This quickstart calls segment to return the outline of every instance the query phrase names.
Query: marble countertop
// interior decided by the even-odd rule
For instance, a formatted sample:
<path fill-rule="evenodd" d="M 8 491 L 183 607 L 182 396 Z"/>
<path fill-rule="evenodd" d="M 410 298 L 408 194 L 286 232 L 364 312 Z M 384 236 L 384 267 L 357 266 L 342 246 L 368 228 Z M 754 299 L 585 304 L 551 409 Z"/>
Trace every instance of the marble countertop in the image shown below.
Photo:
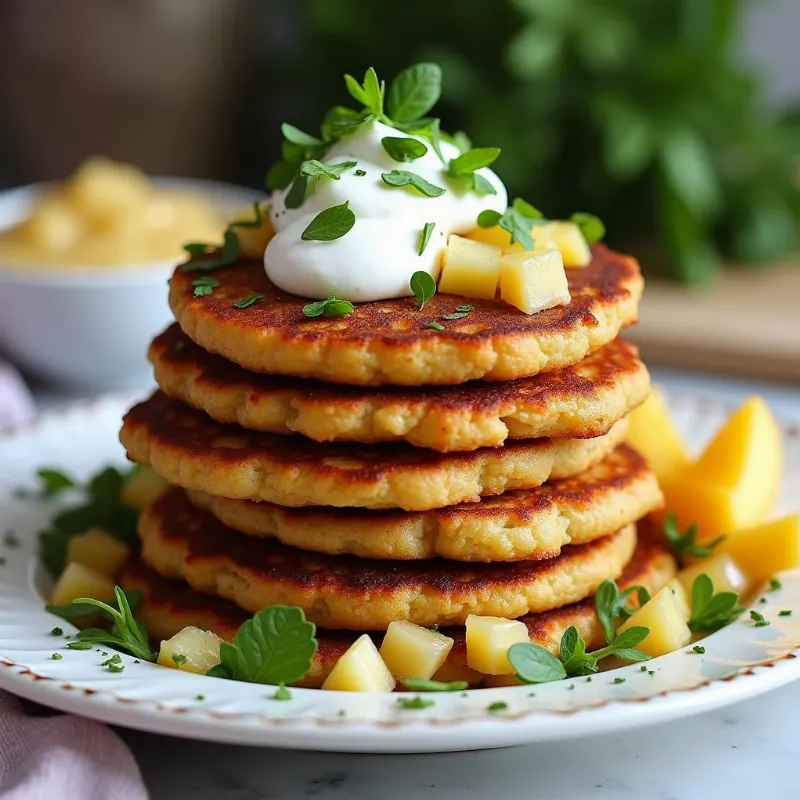
<path fill-rule="evenodd" d="M 433 755 L 384 756 L 306 753 L 206 744 L 126 731 L 120 732 L 134 751 L 153 800 L 297 800 L 301 798 L 375 800 L 413 800 L 431 797 L 437 800 L 502 800 L 521 797 L 551 800 L 626 800 L 705 800 L 709 797 L 741 800 L 797 797 L 800 780 L 800 682 L 759 698 L 687 720 L 598 739 L 479 752 Z M 712 396 L 732 405 L 755 393 L 763 394 L 780 418 L 800 424 L 800 386 L 752 382 L 679 371 L 653 369 L 654 380 L 669 390 Z M 50 406 L 60 397 L 40 396 L 43 406 Z"/>

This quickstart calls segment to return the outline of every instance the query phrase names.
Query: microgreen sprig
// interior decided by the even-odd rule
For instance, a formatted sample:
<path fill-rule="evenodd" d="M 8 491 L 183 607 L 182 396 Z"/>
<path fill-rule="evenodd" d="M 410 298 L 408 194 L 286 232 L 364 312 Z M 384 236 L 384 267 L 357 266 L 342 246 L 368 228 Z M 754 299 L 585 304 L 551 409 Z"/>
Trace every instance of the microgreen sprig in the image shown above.
<path fill-rule="evenodd" d="M 607 644 L 616 639 L 618 626 L 632 616 L 636 609 L 630 605 L 630 600 L 635 594 L 640 607 L 650 600 L 650 594 L 646 588 L 639 585 L 631 586 L 620 592 L 615 582 L 609 579 L 603 582 L 598 589 L 595 596 L 595 606 L 596 614 L 603 628 Z"/>
<path fill-rule="evenodd" d="M 704 558 L 712 556 L 716 547 L 724 540 L 726 536 L 720 536 L 702 544 L 697 543 L 698 528 L 695 523 L 690 524 L 685 532 L 681 532 L 676 515 L 671 513 L 666 516 L 663 526 L 664 534 L 668 547 L 682 566 L 688 558 Z"/>
<path fill-rule="evenodd" d="M 695 633 L 703 631 L 714 631 L 728 624 L 741 614 L 744 609 L 738 605 L 738 594 L 730 591 L 715 594 L 712 580 L 708 574 L 703 573 L 696 577 L 692 586 L 691 597 L 691 614 L 688 624 L 691 631 Z"/>

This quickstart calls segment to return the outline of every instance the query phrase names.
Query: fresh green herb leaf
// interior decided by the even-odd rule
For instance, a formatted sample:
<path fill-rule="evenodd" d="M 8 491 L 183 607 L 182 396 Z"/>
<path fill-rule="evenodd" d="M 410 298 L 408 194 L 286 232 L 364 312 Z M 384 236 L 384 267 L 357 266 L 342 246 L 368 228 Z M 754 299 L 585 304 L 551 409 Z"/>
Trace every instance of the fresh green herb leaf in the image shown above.
<path fill-rule="evenodd" d="M 416 139 L 405 137 L 383 137 L 381 141 L 384 149 L 393 160 L 400 162 L 405 162 L 417 160 L 426 154 L 428 150 L 427 146 Z"/>
<path fill-rule="evenodd" d="M 502 214 L 496 211 L 488 209 L 481 212 L 477 218 L 477 222 L 480 227 L 488 228 L 498 225 L 509 233 L 511 237 L 511 243 L 519 242 L 525 250 L 531 250 L 535 247 L 531 232 L 532 225 L 542 221 L 542 218 L 535 218 L 528 215 L 528 209 L 534 208 L 518 198 L 513 203 L 526 209 L 525 214 L 513 205 Z"/>
<path fill-rule="evenodd" d="M 205 695 L 199 694 L 197 695 L 196 695 L 194 699 L 197 701 L 204 701 L 205 699 Z"/>
<path fill-rule="evenodd" d="M 681 565 L 688 558 L 703 558 L 712 556 L 715 549 L 726 537 L 720 536 L 703 544 L 697 544 L 698 529 L 696 524 L 691 524 L 684 533 L 681 532 L 676 515 L 670 512 L 664 521 L 663 530 L 668 546 Z"/>
<path fill-rule="evenodd" d="M 483 176 L 476 172 L 472 174 L 472 188 L 477 194 L 484 195 L 496 195 L 497 191 L 493 184 Z"/>
<path fill-rule="evenodd" d="M 624 683 L 626 679 L 622 677 L 617 677 L 613 679 L 613 684 L 617 685 L 620 684 Z"/>
<path fill-rule="evenodd" d="M 787 617 L 792 615 L 792 610 L 782 610 L 778 613 L 780 617 Z"/>
<path fill-rule="evenodd" d="M 410 691 L 429 692 L 443 692 L 462 691 L 468 688 L 469 684 L 465 681 L 455 680 L 457 681 L 445 682 L 416 678 L 411 678 L 403 681 L 404 687 Z"/>
<path fill-rule="evenodd" d="M 345 74 L 344 79 L 346 87 L 351 96 L 358 102 L 365 106 L 369 106 L 369 99 L 366 92 L 360 83 L 350 74 Z"/>
<path fill-rule="evenodd" d="M 51 629 L 50 634 L 53 636 L 61 636 L 63 635 L 63 631 L 64 630 L 59 627 L 55 627 Z"/>
<path fill-rule="evenodd" d="M 488 711 L 492 713 L 503 712 L 508 710 L 508 704 L 503 701 L 497 701 L 490 704 L 487 708 Z"/>
<path fill-rule="evenodd" d="M 124 671 L 124 664 L 119 664 L 113 663 L 109 664 L 107 668 L 109 672 L 116 673 L 120 673 Z"/>
<path fill-rule="evenodd" d="M 461 153 L 465 153 L 472 149 L 472 143 L 470 139 L 464 131 L 458 130 L 449 137 L 449 141 L 458 148 Z"/>
<path fill-rule="evenodd" d="M 426 326 L 437 331 L 444 331 L 446 326 L 441 325 L 438 321 L 429 321 Z"/>
<path fill-rule="evenodd" d="M 318 160 L 314 159 L 305 161 L 300 166 L 299 175 L 306 177 L 315 177 L 324 176 L 336 180 L 340 180 L 341 174 L 357 165 L 357 161 L 347 161 L 334 164 L 326 164 Z"/>
<path fill-rule="evenodd" d="M 229 226 L 223 234 L 223 243 L 221 247 L 213 245 L 200 243 L 191 243 L 184 245 L 184 249 L 191 257 L 189 261 L 179 267 L 183 271 L 209 271 L 233 264 L 238 258 L 240 250 L 238 235 Z M 196 257 L 217 253 L 213 258 L 205 258 L 195 261 Z"/>
<path fill-rule="evenodd" d="M 285 196 L 284 201 L 286 208 L 291 209 L 296 209 L 300 207 L 304 201 L 307 192 L 308 184 L 308 177 L 298 173 L 294 179 L 290 187 Z"/>
<path fill-rule="evenodd" d="M 397 703 L 402 709 L 413 710 L 419 710 L 429 708 L 435 705 L 435 700 L 428 698 L 424 698 L 418 695 L 412 698 L 406 698 L 402 697 L 397 699 Z"/>
<path fill-rule="evenodd" d="M 309 670 L 317 647 L 314 624 L 307 621 L 301 608 L 276 605 L 260 611 L 240 626 L 233 643 L 223 642 L 220 649 L 221 666 L 227 676 L 235 680 L 266 684 L 292 683 L 303 677 Z"/>
<path fill-rule="evenodd" d="M 210 296 L 215 288 L 218 288 L 221 284 L 219 280 L 209 276 L 203 276 L 192 280 L 193 292 L 193 297 L 201 297 Z"/>
<path fill-rule="evenodd" d="M 649 591 L 643 586 L 632 586 L 621 592 L 613 580 L 606 580 L 599 587 L 595 596 L 595 611 L 604 631 L 607 644 L 616 639 L 618 626 L 626 621 L 637 609 L 628 605 L 632 595 L 636 595 L 640 607 L 650 599 Z"/>
<path fill-rule="evenodd" d="M 435 222 L 428 222 L 424 224 L 420 237 L 420 240 L 418 248 L 418 255 L 421 257 L 429 242 L 431 236 L 435 227 Z"/>
<path fill-rule="evenodd" d="M 368 112 L 358 111 L 341 106 L 336 106 L 326 113 L 321 127 L 322 133 L 327 143 L 335 142 L 353 131 L 360 126 L 375 119 L 374 115 Z"/>
<path fill-rule="evenodd" d="M 80 603 L 73 601 L 72 603 L 61 605 L 46 605 L 45 610 L 63 619 L 70 621 L 83 619 L 93 614 L 104 613 L 110 621 L 114 618 L 104 612 L 98 612 L 98 608 L 95 605 L 87 603 Z M 138 590 L 124 590 L 130 608 L 135 609 L 141 601 L 142 597 L 142 592 Z"/>
<path fill-rule="evenodd" d="M 117 664 L 121 663 L 121 657 L 119 654 L 115 654 L 109 658 L 105 661 L 101 663 L 101 666 L 108 666 L 113 664 Z M 101 655 L 106 655 L 106 652 Z"/>
<path fill-rule="evenodd" d="M 71 641 L 66 644 L 68 649 L 77 650 L 89 650 L 93 649 L 93 643 L 86 641 Z"/>
<path fill-rule="evenodd" d="M 772 577 L 769 581 L 770 589 L 774 591 L 782 588 L 782 584 L 780 580 L 776 577 Z"/>
<path fill-rule="evenodd" d="M 180 666 L 185 664 L 188 658 L 183 654 L 172 654 L 172 661 L 176 666 Z"/>
<path fill-rule="evenodd" d="M 604 223 L 596 216 L 588 213 L 580 212 L 576 212 L 571 215 L 570 221 L 576 224 L 580 229 L 587 243 L 591 244 L 602 240 L 607 232 Z"/>
<path fill-rule="evenodd" d="M 698 645 L 694 645 L 692 648 L 692 652 L 698 654 L 705 654 L 706 650 L 704 646 Z"/>
<path fill-rule="evenodd" d="M 336 317 L 349 315 L 354 312 L 354 306 L 350 301 L 339 299 L 334 296 L 327 297 L 327 299 L 308 304 L 303 309 L 304 316 L 312 318 L 321 316 L 328 317 Z"/>
<path fill-rule="evenodd" d="M 254 305 L 264 299 L 265 295 L 261 293 L 253 293 L 235 301 L 233 306 L 238 309 L 245 309 Z"/>
<path fill-rule="evenodd" d="M 51 656 L 51 660 L 60 660 L 63 658 L 62 654 L 58 653 L 53 653 Z"/>
<path fill-rule="evenodd" d="M 472 149 L 451 160 L 448 165 L 447 171 L 450 176 L 456 178 L 461 178 L 470 177 L 476 170 L 490 166 L 497 158 L 501 152 L 499 148 L 489 147 Z"/>
<path fill-rule="evenodd" d="M 275 692 L 273 696 L 273 700 L 283 701 L 287 701 L 292 699 L 292 695 L 290 691 L 283 682 L 281 682 Z"/>
<path fill-rule="evenodd" d="M 306 133 L 298 128 L 288 123 L 282 123 L 281 128 L 282 134 L 286 140 L 303 148 L 320 146 L 325 143 L 318 138 Z"/>
<path fill-rule="evenodd" d="M 266 187 L 272 191 L 282 190 L 288 187 L 294 179 L 298 170 L 297 162 L 278 161 L 269 168 L 266 177 Z"/>
<path fill-rule="evenodd" d="M 765 597 L 761 597 L 758 602 L 761 604 L 765 604 L 768 602 L 766 598 Z"/>
<path fill-rule="evenodd" d="M 765 627 L 770 625 L 770 622 L 760 613 L 754 610 L 750 610 L 750 619 L 755 623 L 755 627 Z"/>
<path fill-rule="evenodd" d="M 417 174 L 406 170 L 392 170 L 390 173 L 381 173 L 381 178 L 387 185 L 398 188 L 409 186 L 417 191 L 427 197 L 438 197 L 445 193 L 445 189 L 437 186 L 429 182 Z"/>
<path fill-rule="evenodd" d="M 436 283 L 432 276 L 423 271 L 417 271 L 412 274 L 410 281 L 410 288 L 417 300 L 418 310 L 422 310 L 427 303 L 436 294 Z"/>
<path fill-rule="evenodd" d="M 48 499 L 56 496 L 66 490 L 71 488 L 75 488 L 77 484 L 73 478 L 59 470 L 51 468 L 43 468 L 36 471 L 36 474 L 40 482 L 40 488 L 37 496 L 44 499 Z"/>
<path fill-rule="evenodd" d="M 526 683 L 542 683 L 560 680 L 566 677 L 567 673 L 561 661 L 546 648 L 530 643 L 518 643 L 511 646 L 508 651 L 508 658 L 518 678 Z"/>
<path fill-rule="evenodd" d="M 379 81 L 374 68 L 369 67 L 365 74 L 363 84 L 359 84 L 357 80 L 347 73 L 344 77 L 346 86 L 351 96 L 364 106 L 377 118 L 383 118 L 383 111 L 385 88 L 385 84 Z"/>
<path fill-rule="evenodd" d="M 697 576 L 692 586 L 691 599 L 691 614 L 688 624 L 693 633 L 717 630 L 733 621 L 743 610 L 738 604 L 738 594 L 734 592 L 725 592 L 714 594 L 713 583 L 710 577 L 705 573 Z"/>
<path fill-rule="evenodd" d="M 474 310 L 474 306 L 469 304 L 463 304 L 455 306 L 455 311 L 461 313 L 469 313 Z"/>
<path fill-rule="evenodd" d="M 367 175 L 366 171 L 362 169 L 356 169 L 355 171 L 355 175 L 361 177 Z"/>
<path fill-rule="evenodd" d="M 469 312 L 455 312 L 442 315 L 441 319 L 448 321 L 456 320 L 464 318 L 469 316 Z"/>
<path fill-rule="evenodd" d="M 498 225 L 503 215 L 496 211 L 491 209 L 487 209 L 481 212 L 480 212 L 477 218 L 477 223 L 479 227 L 488 228 Z"/>
<path fill-rule="evenodd" d="M 394 122 L 411 122 L 419 119 L 429 112 L 439 100 L 441 93 L 442 73 L 438 64 L 424 62 L 410 66 L 396 76 L 390 85 L 387 96 L 387 112 Z"/>
<path fill-rule="evenodd" d="M 513 200 L 512 208 L 529 219 L 539 220 L 544 219 L 543 213 L 526 201 L 518 197 Z"/>
<path fill-rule="evenodd" d="M 301 234 L 301 239 L 305 241 L 332 241 L 340 238 L 350 231 L 355 224 L 356 218 L 354 213 L 349 207 L 349 202 L 347 201 L 342 204 L 328 208 L 318 213 Z"/>

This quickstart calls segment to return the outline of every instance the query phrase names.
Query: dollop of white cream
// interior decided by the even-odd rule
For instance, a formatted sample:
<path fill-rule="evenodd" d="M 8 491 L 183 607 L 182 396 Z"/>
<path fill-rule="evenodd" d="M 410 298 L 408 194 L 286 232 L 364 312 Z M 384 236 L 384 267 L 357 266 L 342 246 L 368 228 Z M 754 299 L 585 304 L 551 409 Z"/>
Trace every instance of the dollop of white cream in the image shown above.
<path fill-rule="evenodd" d="M 339 180 L 323 177 L 309 181 L 309 190 L 300 208 L 285 208 L 286 189 L 274 192 L 271 201 L 271 220 L 276 233 L 266 248 L 264 259 L 267 275 L 274 284 L 286 292 L 313 299 L 323 299 L 333 294 L 358 303 L 412 295 L 408 281 L 415 271 L 424 271 L 436 278 L 442 251 L 450 234 L 474 230 L 478 214 L 488 208 L 502 213 L 507 207 L 507 193 L 504 184 L 490 168 L 477 171 L 496 188 L 496 195 L 481 195 L 446 175 L 445 166 L 425 139 L 411 136 L 429 147 L 425 156 L 409 162 L 394 161 L 381 145 L 384 137 L 409 137 L 403 132 L 374 120 L 334 144 L 322 159 L 329 164 L 357 160 L 357 166 L 343 173 Z M 301 234 L 319 212 L 347 201 L 355 216 L 355 224 L 344 236 L 329 242 L 301 240 Z M 395 169 L 409 171 L 446 190 L 440 197 L 427 197 L 411 187 L 393 187 L 384 183 L 380 175 Z M 423 225 L 435 222 L 433 233 L 422 255 L 417 254 Z M 443 141 L 441 148 L 444 158 L 449 160 L 459 155 L 457 147 Z"/>

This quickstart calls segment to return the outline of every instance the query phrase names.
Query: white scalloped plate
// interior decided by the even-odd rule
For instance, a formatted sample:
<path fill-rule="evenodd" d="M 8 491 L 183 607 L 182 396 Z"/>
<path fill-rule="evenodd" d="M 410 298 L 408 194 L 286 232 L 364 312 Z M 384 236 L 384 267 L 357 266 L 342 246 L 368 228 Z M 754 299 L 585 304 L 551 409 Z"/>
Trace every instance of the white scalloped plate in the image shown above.
<path fill-rule="evenodd" d="M 634 665 L 593 677 L 531 687 L 513 687 L 434 695 L 435 706 L 422 710 L 402 710 L 395 695 L 354 694 L 292 689 L 292 701 L 275 702 L 268 687 L 191 675 L 124 658 L 125 671 L 115 675 L 102 668 L 98 652 L 65 650 L 63 639 L 49 634 L 55 623 L 71 634 L 74 629 L 43 611 L 40 589 L 45 583 L 35 561 L 36 533 L 54 512 L 55 505 L 17 500 L 12 492 L 44 464 L 61 466 L 82 479 L 104 464 L 125 461 L 117 439 L 120 418 L 130 398 L 112 397 L 49 414 L 34 426 L 0 437 L 0 530 L 14 530 L 20 542 L 16 547 L 3 546 L 0 568 L 0 687 L 52 707 L 128 727 L 205 740 L 317 750 L 367 752 L 429 752 L 488 748 L 585 736 L 665 721 L 743 700 L 800 677 L 800 662 L 795 652 L 800 645 L 800 569 L 782 575 L 783 588 L 764 594 L 767 602 L 757 606 L 772 624 L 756 629 L 747 616 L 704 640 L 705 655 L 679 651 L 648 663 L 653 676 Z M 699 447 L 722 422 L 728 409 L 716 404 L 681 396 L 671 399 L 678 423 L 694 446 Z M 796 510 L 800 501 L 800 429 L 784 428 L 786 461 L 779 514 Z M 490 704 L 507 703 L 505 711 L 489 711 Z M 777 616 L 780 609 L 792 609 L 792 616 Z M 55 650 L 64 654 L 61 660 L 50 659 Z"/>

